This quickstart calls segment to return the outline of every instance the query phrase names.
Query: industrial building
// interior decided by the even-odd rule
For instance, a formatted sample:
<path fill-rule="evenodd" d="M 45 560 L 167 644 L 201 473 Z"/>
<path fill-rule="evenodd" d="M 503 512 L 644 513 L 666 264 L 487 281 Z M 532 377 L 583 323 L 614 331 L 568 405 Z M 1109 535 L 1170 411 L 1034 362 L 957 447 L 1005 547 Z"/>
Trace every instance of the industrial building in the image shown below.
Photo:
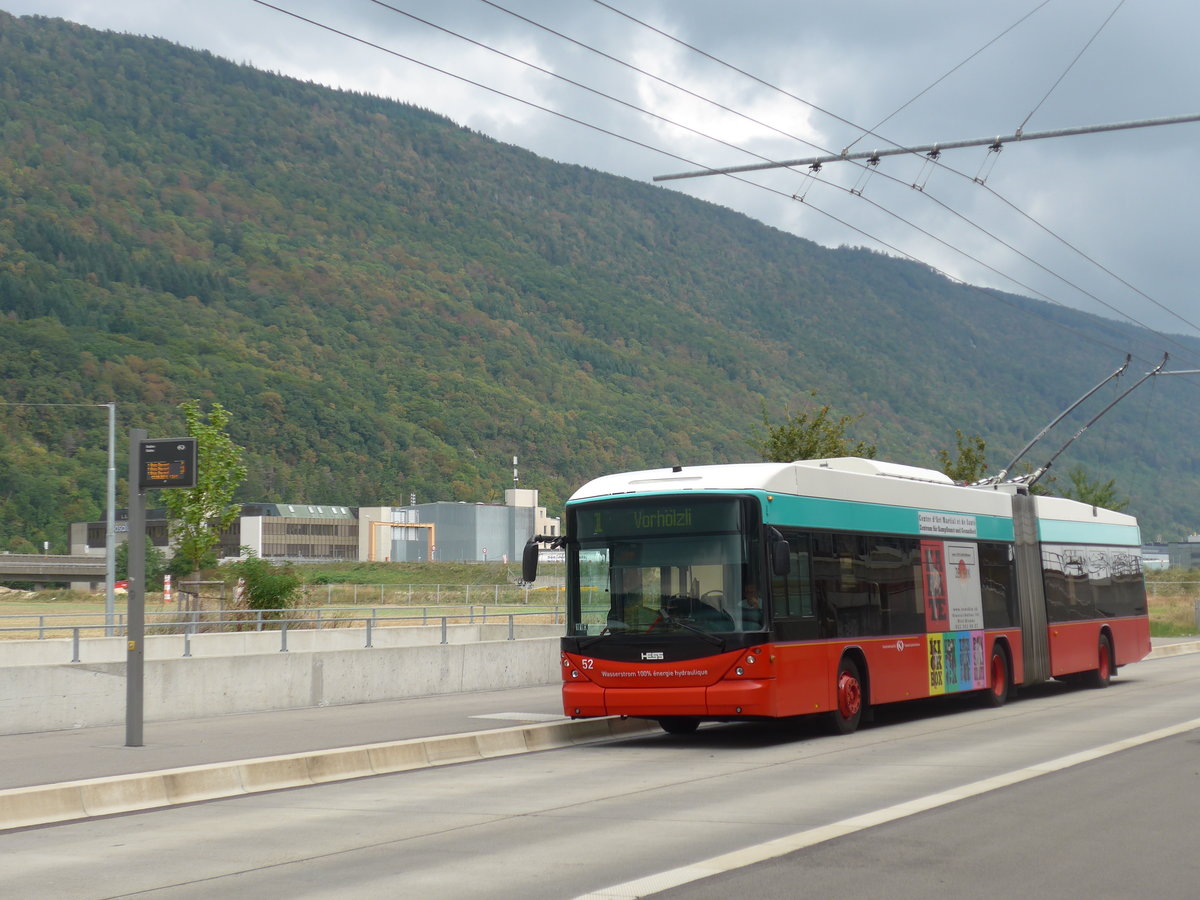
<path fill-rule="evenodd" d="M 329 505 L 246 503 L 239 518 L 220 534 L 219 555 L 224 559 L 238 558 L 246 547 L 257 557 L 277 562 L 379 561 L 475 561 L 518 560 L 526 540 L 533 534 L 559 535 L 560 520 L 547 516 L 545 507 L 538 506 L 538 490 L 512 489 L 505 491 L 505 504 L 436 502 L 398 507 L 352 507 Z M 71 554 L 102 555 L 105 551 L 106 523 L 74 523 L 70 527 Z M 164 549 L 168 543 L 165 510 L 151 510 L 146 514 L 147 540 Z M 126 510 L 117 511 L 116 538 L 119 543 L 127 539 L 128 519 Z"/>

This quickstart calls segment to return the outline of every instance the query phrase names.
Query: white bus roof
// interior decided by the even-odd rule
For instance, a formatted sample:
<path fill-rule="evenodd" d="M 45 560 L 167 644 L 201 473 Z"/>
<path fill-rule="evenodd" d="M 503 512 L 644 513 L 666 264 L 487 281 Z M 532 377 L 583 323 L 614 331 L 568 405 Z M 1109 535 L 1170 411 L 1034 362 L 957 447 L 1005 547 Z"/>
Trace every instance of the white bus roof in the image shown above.
<path fill-rule="evenodd" d="M 1011 514 L 1011 501 L 1006 493 L 987 489 L 961 487 L 939 471 L 868 459 L 843 457 L 785 463 L 758 463 L 666 468 L 602 476 L 582 486 L 570 497 L 571 501 L 632 494 L 684 491 L 738 491 L 761 490 L 769 493 L 851 500 L 872 503 L 1007 516 Z"/>
<path fill-rule="evenodd" d="M 584 484 L 571 497 L 569 502 L 627 495 L 693 491 L 739 492 L 754 490 L 796 496 L 825 498 L 922 509 L 1011 517 L 1011 496 L 1020 489 L 1014 484 L 959 486 L 943 473 L 934 470 L 862 458 L 842 457 L 781 463 L 757 463 L 675 467 L 606 475 Z M 1036 496 L 1038 520 L 1137 527 L 1134 516 L 1063 498 Z"/>
<path fill-rule="evenodd" d="M 1066 498 L 1043 496 L 1037 496 L 1035 500 L 1038 519 L 1044 522 L 1048 520 L 1057 520 L 1067 522 L 1089 521 L 1104 524 L 1135 526 L 1137 522 L 1134 516 Z"/>

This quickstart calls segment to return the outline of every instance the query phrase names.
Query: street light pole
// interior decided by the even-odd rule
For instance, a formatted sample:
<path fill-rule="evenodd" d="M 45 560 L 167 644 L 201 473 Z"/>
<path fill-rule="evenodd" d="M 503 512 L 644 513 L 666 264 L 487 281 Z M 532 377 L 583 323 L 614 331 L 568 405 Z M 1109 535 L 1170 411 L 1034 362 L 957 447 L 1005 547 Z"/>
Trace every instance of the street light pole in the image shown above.
<path fill-rule="evenodd" d="M 115 456 L 116 418 L 116 402 L 108 402 L 108 459 L 107 482 L 106 539 L 106 573 L 105 632 L 106 636 L 112 636 L 115 617 L 114 587 L 115 583 L 115 504 L 116 482 Z"/>

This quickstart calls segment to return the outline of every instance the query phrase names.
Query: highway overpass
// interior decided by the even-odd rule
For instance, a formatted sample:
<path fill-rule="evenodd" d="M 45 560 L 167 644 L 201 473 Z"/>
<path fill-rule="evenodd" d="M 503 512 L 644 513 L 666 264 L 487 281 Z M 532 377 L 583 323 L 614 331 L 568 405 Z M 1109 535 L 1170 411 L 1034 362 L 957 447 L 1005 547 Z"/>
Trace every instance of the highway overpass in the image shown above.
<path fill-rule="evenodd" d="M 106 559 L 102 556 L 19 554 L 0 553 L 0 582 L 32 582 L 38 586 L 49 584 L 68 584 L 73 590 L 91 590 L 103 584 L 106 572 Z"/>

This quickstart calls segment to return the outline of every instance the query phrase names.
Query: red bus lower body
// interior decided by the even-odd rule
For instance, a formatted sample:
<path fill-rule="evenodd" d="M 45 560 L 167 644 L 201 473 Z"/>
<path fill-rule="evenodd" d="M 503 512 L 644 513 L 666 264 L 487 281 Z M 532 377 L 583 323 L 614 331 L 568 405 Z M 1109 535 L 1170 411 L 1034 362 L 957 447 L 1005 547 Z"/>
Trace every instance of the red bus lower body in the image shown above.
<path fill-rule="evenodd" d="M 564 652 L 562 658 L 564 712 L 571 717 L 618 715 L 637 717 L 692 717 L 717 719 L 790 717 L 831 711 L 838 707 L 838 669 L 847 657 L 853 659 L 862 679 L 863 697 L 872 705 L 991 688 L 996 675 L 993 654 L 1002 653 L 1001 671 L 1013 685 L 1023 681 L 1022 641 L 1019 629 L 1000 630 L 848 640 L 772 643 L 697 660 L 641 663 L 612 662 Z"/>

